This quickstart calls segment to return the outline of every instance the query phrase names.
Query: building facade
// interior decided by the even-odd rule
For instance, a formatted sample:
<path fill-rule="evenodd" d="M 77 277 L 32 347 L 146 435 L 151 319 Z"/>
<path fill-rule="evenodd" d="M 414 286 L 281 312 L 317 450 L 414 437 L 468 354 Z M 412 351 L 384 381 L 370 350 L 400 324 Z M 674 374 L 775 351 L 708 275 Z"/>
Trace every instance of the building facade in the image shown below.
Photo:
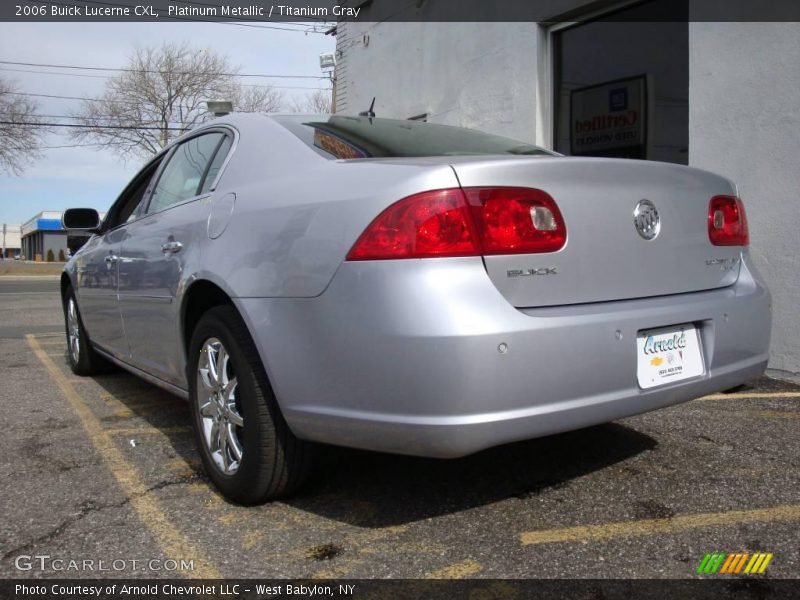
<path fill-rule="evenodd" d="M 22 235 L 22 254 L 26 259 L 39 262 L 50 260 L 54 261 L 65 260 L 68 255 L 68 236 L 61 223 L 62 212 L 50 211 L 39 213 L 22 225 L 21 231 Z"/>
<path fill-rule="evenodd" d="M 615 156 L 680 163 L 713 171 L 734 180 L 747 207 L 753 257 L 772 290 L 774 314 L 770 368 L 778 374 L 800 375 L 800 319 L 797 308 L 800 295 L 799 248 L 800 120 L 800 23 L 720 22 L 648 20 L 671 0 L 610 3 L 553 0 L 536 4 L 540 12 L 534 22 L 397 22 L 345 22 L 337 24 L 336 113 L 355 114 L 368 108 L 374 96 L 377 117 L 410 118 L 474 128 L 527 141 L 569 155 Z"/>
<path fill-rule="evenodd" d="M 20 253 L 21 247 L 21 229 L 20 225 L 11 225 L 3 223 L 0 234 L 2 238 L 0 241 L 0 255 L 4 258 L 12 258 Z"/>

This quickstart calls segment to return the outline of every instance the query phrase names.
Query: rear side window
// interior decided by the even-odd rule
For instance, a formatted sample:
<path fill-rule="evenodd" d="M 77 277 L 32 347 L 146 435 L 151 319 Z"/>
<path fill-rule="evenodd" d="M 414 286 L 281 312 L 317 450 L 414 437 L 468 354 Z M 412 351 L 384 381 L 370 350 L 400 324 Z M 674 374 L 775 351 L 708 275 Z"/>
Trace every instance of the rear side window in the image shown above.
<path fill-rule="evenodd" d="M 233 143 L 233 140 L 231 136 L 225 136 L 216 152 L 207 172 L 200 191 L 201 194 L 210 190 L 216 179 Z"/>
<path fill-rule="evenodd" d="M 284 126 L 308 146 L 328 159 L 346 159 L 441 156 L 485 155 L 511 154 L 516 155 L 550 155 L 554 154 L 539 147 L 516 140 L 464 128 L 434 124 L 418 121 L 342 116 L 321 117 L 286 116 L 274 117 L 275 121 Z"/>
<path fill-rule="evenodd" d="M 207 168 L 212 161 L 216 150 L 225 135 L 219 132 L 214 132 L 192 138 L 179 145 L 164 168 L 153 191 L 148 209 L 148 213 L 158 212 L 172 205 L 195 196 L 199 194 Z"/>

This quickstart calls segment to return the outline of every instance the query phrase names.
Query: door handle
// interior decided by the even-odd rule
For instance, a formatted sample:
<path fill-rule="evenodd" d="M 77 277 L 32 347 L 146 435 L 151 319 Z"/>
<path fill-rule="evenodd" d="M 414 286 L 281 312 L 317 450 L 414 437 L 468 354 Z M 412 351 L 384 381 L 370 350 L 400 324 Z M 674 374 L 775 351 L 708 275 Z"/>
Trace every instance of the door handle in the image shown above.
<path fill-rule="evenodd" d="M 162 245 L 161 248 L 162 252 L 166 254 L 179 252 L 183 247 L 183 243 L 176 241 L 169 241 Z"/>
<path fill-rule="evenodd" d="M 119 258 L 118 256 L 111 254 L 104 258 L 106 264 L 110 266 L 110 265 L 115 263 L 118 262 Z"/>

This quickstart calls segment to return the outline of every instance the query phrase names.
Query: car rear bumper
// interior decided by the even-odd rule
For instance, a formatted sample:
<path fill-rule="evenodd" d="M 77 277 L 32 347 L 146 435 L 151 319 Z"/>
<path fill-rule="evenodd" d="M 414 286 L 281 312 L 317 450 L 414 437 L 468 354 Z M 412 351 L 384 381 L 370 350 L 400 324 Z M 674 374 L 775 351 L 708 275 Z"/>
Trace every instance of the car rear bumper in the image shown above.
<path fill-rule="evenodd" d="M 537 309 L 515 309 L 503 298 L 489 280 L 479 258 L 344 263 L 326 291 L 315 299 L 235 299 L 254 336 L 287 422 L 296 435 L 304 439 L 380 451 L 436 457 L 458 457 L 496 445 L 589 426 L 667 406 L 736 386 L 762 374 L 767 365 L 771 315 L 770 294 L 744 260 L 737 284 L 718 290 L 644 299 Z M 700 377 L 646 390 L 639 389 L 636 373 L 636 336 L 638 331 L 691 322 L 699 329 L 706 372 Z"/>

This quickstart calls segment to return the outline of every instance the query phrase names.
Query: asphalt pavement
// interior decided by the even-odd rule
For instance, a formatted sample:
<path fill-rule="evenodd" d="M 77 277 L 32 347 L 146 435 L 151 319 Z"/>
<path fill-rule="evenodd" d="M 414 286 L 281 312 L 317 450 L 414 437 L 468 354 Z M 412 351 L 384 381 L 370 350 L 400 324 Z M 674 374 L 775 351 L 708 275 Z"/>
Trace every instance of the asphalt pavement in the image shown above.
<path fill-rule="evenodd" d="M 63 319 L 56 309 L 60 309 L 59 298 L 59 278 L 55 276 L 0 276 L 0 340 L 24 338 L 26 333 L 43 333 L 55 331 L 54 324 L 61 324 Z"/>
<path fill-rule="evenodd" d="M 0 501 L 4 517 L 0 522 L 0 577 L 232 577 L 637 578 L 717 577 L 695 573 L 707 552 L 773 554 L 764 574 L 725 577 L 796 578 L 800 567 L 800 409 L 800 386 L 763 378 L 744 388 L 590 429 L 509 445 L 455 461 L 430 460 L 319 446 L 312 481 L 295 497 L 251 508 L 233 505 L 217 494 L 201 470 L 190 431 L 188 404 L 122 371 L 92 378 L 75 377 L 68 368 L 57 280 L 0 280 L 0 363 L 4 432 L 0 439 Z"/>
<path fill-rule="evenodd" d="M 52 276 L 21 276 L 15 277 L 10 276 L 6 277 L 0 277 L 0 298 L 4 298 L 11 295 L 26 295 L 55 294 L 59 294 L 59 278 Z"/>

